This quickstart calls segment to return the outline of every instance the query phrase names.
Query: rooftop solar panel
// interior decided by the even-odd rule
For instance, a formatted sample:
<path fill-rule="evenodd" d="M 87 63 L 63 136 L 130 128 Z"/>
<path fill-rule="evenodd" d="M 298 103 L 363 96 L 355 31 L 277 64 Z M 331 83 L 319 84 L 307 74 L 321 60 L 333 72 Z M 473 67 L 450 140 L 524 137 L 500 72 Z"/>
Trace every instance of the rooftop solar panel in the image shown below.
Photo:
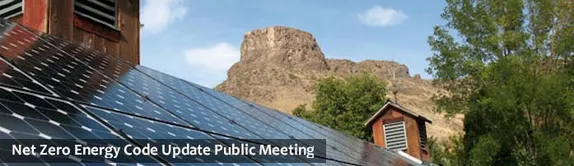
<path fill-rule="evenodd" d="M 67 43 L 66 46 L 75 48 L 76 49 L 65 51 L 67 47 L 63 51 L 82 62 L 76 62 L 85 69 L 85 77 L 89 76 L 96 79 L 88 79 L 95 82 L 92 84 L 100 84 L 96 92 L 103 93 L 102 95 L 97 94 L 92 96 L 97 100 L 91 99 L 84 99 L 84 101 L 94 105 L 121 111 L 143 116 L 174 122 L 181 124 L 186 123 L 190 123 L 203 129 L 226 134 L 240 138 L 261 138 L 251 134 L 249 131 L 230 123 L 231 119 L 226 119 L 220 115 L 212 112 L 207 108 L 176 93 L 172 90 L 143 75 L 137 71 L 130 70 L 130 65 L 118 60 L 93 51 L 85 52 L 89 50 Z M 188 122 L 182 122 L 176 119 L 173 114 L 180 116 Z M 171 110 L 167 116 L 158 116 L 158 114 L 166 114 L 161 109 Z M 62 42 L 55 38 L 45 38 L 45 41 Z M 78 89 L 73 91 L 80 94 L 91 94 Z M 68 93 L 64 95 L 74 95 Z M 148 110 L 154 110 L 150 113 Z"/>
<path fill-rule="evenodd" d="M 351 157 L 355 160 L 359 159 L 358 160 L 359 164 L 365 164 L 384 163 L 394 165 L 399 165 L 416 164 L 409 161 L 405 161 L 393 152 L 387 150 L 361 140 L 357 138 L 352 138 L 347 135 L 334 130 L 302 119 L 297 117 L 286 115 L 277 111 L 274 111 L 266 107 L 250 103 L 253 106 L 265 111 L 266 112 L 272 114 L 289 123 L 300 128 L 318 132 L 326 136 L 327 142 L 331 141 L 335 143 L 340 145 L 335 147 L 338 149 L 343 149 L 344 152 L 352 151 L 355 152 L 355 156 Z"/>
<path fill-rule="evenodd" d="M 197 102 L 172 90 L 171 88 L 167 87 L 135 70 L 130 70 L 121 77 L 120 81 L 137 92 L 144 95 L 149 96 L 150 100 L 155 102 L 168 110 L 172 111 L 176 115 L 180 116 L 197 127 L 202 129 L 225 134 L 229 136 L 234 136 L 239 138 L 254 139 L 263 139 L 254 133 L 248 130 L 243 126 L 232 122 L 247 121 L 241 116 L 235 113 L 233 118 L 226 117 L 220 112 L 225 110 L 214 107 L 214 105 L 208 101 Z M 219 111 L 214 111 L 215 108 Z"/>
<path fill-rule="evenodd" d="M 183 125 L 189 125 L 176 116 L 149 102 L 145 96 L 140 96 L 129 89 L 97 71 L 75 58 L 74 55 L 85 53 L 86 50 L 73 44 L 65 43 L 60 46 L 55 46 L 49 43 L 44 39 L 49 37 L 44 36 L 33 42 L 30 48 L 21 53 L 10 50 L 0 50 L 0 54 L 4 55 L 9 54 L 11 59 L 15 66 L 62 97 L 86 103 L 134 114 Z M 27 32 L 14 28 L 17 33 L 27 34 Z M 11 42 L 2 42 L 2 45 L 6 44 Z M 4 37 L 1 41 L 5 41 Z"/>
<path fill-rule="evenodd" d="M 140 140 L 172 140 L 195 139 L 199 139 L 207 143 L 211 143 L 217 141 L 215 138 L 206 133 L 189 128 L 185 128 L 180 126 L 176 126 L 154 121 L 153 120 L 145 119 L 118 113 L 107 110 L 100 109 L 87 106 L 83 106 L 107 123 L 111 125 L 116 131 L 120 131 L 131 139 L 142 141 L 139 144 L 143 144 L 146 142 Z M 223 162 L 216 159 L 212 160 L 203 160 L 194 156 L 186 156 L 177 160 L 185 160 L 186 162 L 203 163 L 212 163 Z M 250 159 L 246 158 L 237 157 L 235 158 L 218 159 L 221 160 L 228 160 L 235 161 L 239 163 L 251 163 Z"/>
<path fill-rule="evenodd" d="M 177 90 L 181 90 L 186 95 L 202 96 L 202 98 L 208 98 L 213 101 L 214 100 L 219 99 L 224 102 L 218 104 L 232 106 L 238 109 L 238 111 L 244 114 L 253 115 L 254 118 L 281 129 L 286 133 L 290 134 L 298 139 L 318 138 L 325 139 L 327 135 L 331 137 L 335 137 L 328 131 L 322 131 L 324 134 L 318 133 L 316 129 L 312 129 L 307 126 L 299 125 L 295 122 L 282 123 L 282 120 L 272 117 L 263 111 L 259 110 L 260 109 L 267 111 L 272 111 L 271 113 L 281 118 L 289 116 L 262 107 L 258 108 L 250 106 L 244 102 L 229 96 L 201 86 L 181 80 L 177 78 L 155 71 L 145 67 L 138 66 L 137 69 L 149 75 L 157 80 L 159 80 L 172 87 L 178 87 Z M 373 146 L 374 145 L 356 139 L 350 147 L 344 147 L 346 146 L 336 141 L 332 141 L 332 139 L 328 139 L 328 144 L 338 149 L 328 149 L 328 157 L 332 159 L 341 159 L 344 161 L 354 161 L 353 164 L 364 160 L 366 156 L 363 154 L 368 154 L 361 151 L 354 151 L 353 148 L 366 146 L 367 145 Z M 340 142 L 351 143 L 346 135 L 339 133 Z M 296 129 L 290 125 L 294 123 L 297 125 Z M 379 162 L 375 160 L 369 162 Z M 305 131 L 303 132 L 297 130 L 299 130 Z"/>
<path fill-rule="evenodd" d="M 169 93 L 170 96 L 175 96 L 184 102 L 190 102 L 198 107 L 201 106 L 211 112 L 225 119 L 229 122 L 234 123 L 254 132 L 256 134 L 265 138 L 277 139 L 280 138 L 288 138 L 288 136 L 253 118 L 248 115 L 242 113 L 238 110 L 226 104 L 221 102 L 210 96 L 208 96 L 199 91 L 198 89 L 184 85 L 178 85 L 176 89 L 180 88 L 186 91 L 179 92 L 169 88 L 165 85 L 158 82 L 157 79 L 150 79 L 145 81 L 144 85 L 136 86 L 133 88 L 141 87 L 141 89 L 145 89 L 145 87 L 153 86 L 153 87 L 161 89 L 155 92 L 160 92 Z M 131 73 L 129 74 L 141 75 L 137 77 L 142 77 L 146 75 L 139 73 Z M 162 96 L 160 93 L 158 96 Z"/>
<path fill-rule="evenodd" d="M 0 84 L 10 87 L 27 90 L 36 92 L 48 95 L 52 95 L 54 94 L 47 89 L 48 88 L 43 87 L 40 83 L 35 81 L 31 79 L 25 75 L 18 69 L 16 68 L 12 65 L 4 60 L 5 59 L 0 58 Z"/>
<path fill-rule="evenodd" d="M 195 98 L 203 103 L 210 103 L 209 106 L 217 110 L 227 110 L 234 111 L 229 114 L 223 113 L 228 118 L 232 118 L 236 119 L 237 115 L 241 116 L 244 119 L 251 119 L 249 122 L 255 121 L 257 123 L 251 123 L 247 126 L 262 126 L 260 124 L 265 124 L 266 129 L 256 129 L 258 130 L 280 130 L 283 136 L 280 138 L 290 137 L 294 137 L 298 139 L 312 139 L 313 137 L 299 131 L 292 127 L 288 126 L 260 111 L 248 107 L 244 107 L 235 103 L 231 103 L 219 99 L 215 96 L 210 96 L 210 90 L 202 89 L 192 86 L 181 80 L 175 77 L 164 74 L 142 66 L 137 66 L 136 68 L 146 74 L 158 81 L 159 81 L 170 87 L 178 87 L 174 89 L 181 94 L 191 98 Z M 272 138 L 277 136 L 271 136 L 265 138 Z M 241 122 L 246 120 L 234 120 Z M 259 134 L 265 131 L 259 131 Z M 261 135 L 265 137 L 265 134 Z"/>
<path fill-rule="evenodd" d="M 130 64 L 106 54 L 88 49 L 62 39 L 34 31 L 2 20 L 0 24 L 0 95 L 0 139 L 12 140 L 33 139 L 66 139 L 70 140 L 97 139 L 117 139 L 129 144 L 140 146 L 149 141 L 155 142 L 163 140 L 203 140 L 224 143 L 228 140 L 242 142 L 246 139 L 268 139 L 250 142 L 258 144 L 280 145 L 284 143 L 271 139 L 326 139 L 326 155 L 320 153 L 319 158 L 327 158 L 326 163 L 312 163 L 307 159 L 299 157 L 287 158 L 291 163 L 269 163 L 267 158 L 248 156 L 226 157 L 207 161 L 189 156 L 175 159 L 158 156 L 138 158 L 128 156 L 128 162 L 144 161 L 161 162 L 177 165 L 193 164 L 206 165 L 216 164 L 227 165 L 395 165 L 408 165 L 413 163 L 405 160 L 394 153 L 329 128 L 258 105 L 240 100 L 208 88 L 144 67 Z M 65 162 L 83 162 L 88 161 L 114 163 L 118 162 L 95 157 L 62 157 Z M 54 159 L 35 158 L 44 162 Z M 0 157 L 0 163 L 11 160 Z"/>
<path fill-rule="evenodd" d="M 186 86 L 195 89 L 184 95 L 173 88 L 171 88 L 160 82 L 137 70 L 128 70 L 120 77 L 118 81 L 138 93 L 147 96 L 154 102 L 186 120 L 191 123 L 196 127 L 200 129 L 218 133 L 222 133 L 232 137 L 240 138 L 259 139 L 290 139 L 292 137 L 266 123 L 259 121 L 259 119 L 248 115 L 234 107 L 212 97 L 188 85 Z M 275 144 L 281 144 L 281 142 L 272 142 Z"/>
<path fill-rule="evenodd" d="M 88 139 L 99 139 L 103 141 L 112 139 L 123 140 L 112 130 L 110 130 L 101 124 L 95 121 L 93 117 L 86 114 L 76 108 L 69 102 L 52 99 L 39 95 L 2 87 L 1 94 L 14 96 L 10 98 L 0 98 L 0 138 L 3 141 L 11 140 L 16 141 L 28 139 L 39 139 L 54 140 L 59 139 L 76 140 L 80 141 Z M 114 163 L 114 159 L 109 159 L 93 157 L 86 158 L 74 156 L 69 156 L 65 161 L 68 163 L 89 162 Z M 46 156 L 38 157 L 33 156 L 25 159 L 31 161 L 35 160 L 46 161 L 54 160 Z M 146 159 L 140 158 L 135 159 L 129 159 L 134 163 L 141 161 L 156 161 L 151 158 Z M 9 149 L 0 149 L 3 154 L 9 153 Z M 10 161 L 14 159 L 2 158 L 1 161 Z M 7 157 L 11 155 L 0 155 L 0 157 Z M 60 161 L 65 158 L 61 158 Z"/>
<path fill-rule="evenodd" d="M 241 101 L 229 96 L 211 89 L 206 88 L 189 82 L 185 82 L 197 88 L 202 89 L 201 91 L 205 92 L 214 96 L 215 97 L 225 101 L 239 107 L 242 107 L 246 114 L 257 115 L 256 117 L 261 118 L 265 118 L 277 122 L 284 122 L 284 123 L 274 123 L 281 126 L 280 128 L 292 128 L 293 123 L 286 123 L 285 122 L 280 119 L 271 118 L 268 114 L 261 110 L 251 106 Z M 306 126 L 297 126 L 293 127 L 301 130 L 305 133 L 309 134 L 313 138 L 317 138 L 326 139 L 325 135 L 319 133 L 313 130 L 309 130 Z M 337 143 L 330 140 L 328 140 L 328 144 L 334 147 L 342 147 L 343 145 Z M 344 149 L 340 149 L 344 152 L 348 154 L 353 152 L 352 150 Z M 273 114 L 282 114 L 278 112 L 273 111 Z M 340 152 L 340 150 L 334 149 L 333 153 L 334 152 Z M 266 109 L 268 112 L 273 110 Z"/>
<path fill-rule="evenodd" d="M 167 107 L 174 110 L 175 114 L 179 114 L 185 117 L 189 115 L 189 110 L 200 108 L 204 108 L 204 111 L 199 111 L 198 115 L 203 114 L 202 118 L 196 117 L 191 119 L 197 125 L 202 125 L 198 119 L 203 119 L 208 121 L 219 118 L 220 114 L 214 114 L 209 111 L 207 107 L 203 107 L 199 105 L 193 106 L 189 105 L 194 101 L 187 100 L 182 96 L 178 96 L 178 100 L 170 100 L 176 102 L 180 100 L 180 103 L 184 103 L 184 108 L 185 113 L 176 110 L 178 105 L 171 103 L 167 103 L 164 101 L 161 93 L 170 91 L 171 90 L 161 85 L 153 87 L 147 86 L 145 81 L 154 82 L 154 80 L 147 79 L 145 75 L 137 75 L 137 72 L 128 71 L 120 74 L 133 77 L 135 75 L 140 78 L 134 78 L 145 82 L 141 85 L 133 86 L 130 88 L 135 88 L 136 94 L 128 92 L 134 90 L 117 83 L 105 75 L 100 74 L 94 66 L 84 66 L 82 62 L 78 62 L 76 55 L 87 54 L 90 52 L 83 53 L 84 49 L 77 47 L 72 47 L 75 45 L 68 43 L 63 43 L 60 48 L 47 46 L 45 50 L 37 51 L 45 57 L 50 57 L 50 52 L 55 53 L 61 59 L 69 60 L 74 66 L 70 67 L 79 68 L 73 71 L 78 72 L 84 71 L 81 76 L 88 78 L 88 75 L 99 79 L 89 79 L 95 81 L 100 84 L 100 87 L 105 87 L 102 82 L 113 87 L 105 89 L 99 89 L 96 91 L 105 95 L 94 97 L 99 100 L 89 100 L 91 104 L 120 111 L 136 110 L 132 108 L 124 108 L 123 102 L 135 99 L 137 101 L 127 105 L 141 109 L 129 113 L 146 117 L 152 117 L 158 120 L 164 120 L 170 122 L 175 122 L 184 125 L 184 122 L 180 122 L 174 115 L 168 114 L 173 117 L 158 117 L 164 112 L 156 110 L 152 110 L 159 115 L 142 114 L 141 112 L 148 110 L 143 106 L 139 106 L 136 104 L 144 104 L 142 100 L 138 100 L 138 95 L 149 101 L 155 101 L 159 105 Z M 40 82 L 47 80 L 53 83 L 53 87 L 59 85 L 68 84 L 82 84 L 73 80 L 79 80 L 86 83 L 80 79 L 54 78 L 57 76 L 62 76 L 58 70 L 63 67 L 55 65 L 50 68 L 44 68 L 39 65 L 34 65 L 41 61 L 36 58 L 20 58 L 21 55 L 15 55 L 18 60 L 17 64 L 28 64 L 24 70 L 29 71 L 30 74 L 35 76 L 43 74 L 47 77 L 41 77 Z M 231 136 L 242 138 L 261 139 L 266 137 L 260 137 L 250 134 L 250 131 L 232 126 L 228 130 L 224 125 L 234 125 L 231 123 L 227 123 L 231 120 L 219 120 L 217 125 L 206 123 L 210 127 L 201 126 L 202 129 L 216 128 L 221 130 L 216 131 L 210 130 L 214 132 L 221 132 L 224 130 L 234 133 L 225 133 Z M 74 90 L 70 90 L 71 93 L 66 93 L 68 89 L 62 90 L 57 90 L 63 96 L 72 99 L 79 99 L 74 96 L 69 95 L 77 95 L 86 94 L 82 89 Z M 47 36 L 39 38 L 38 42 L 43 43 L 50 40 L 55 40 Z M 105 66 L 108 68 L 98 67 L 102 69 L 114 69 L 114 66 Z M 125 82 L 132 85 L 141 81 Z M 158 92 L 150 97 L 150 88 L 152 92 Z M 111 97 L 106 97 L 106 92 L 111 93 Z M 241 117 L 241 114 L 235 114 L 234 117 Z M 113 73 L 114 77 L 119 77 L 119 74 Z M 49 50 L 61 49 L 60 52 Z M 90 63 L 93 65 L 100 65 L 97 63 Z M 266 135 L 272 131 L 265 131 Z M 25 70 L 31 68 L 38 70 Z M 209 114 L 212 117 L 204 117 Z M 43 66 L 48 67 L 51 65 L 44 65 Z M 115 101 L 105 103 L 105 101 Z M 174 98 L 173 93 L 170 97 Z M 70 87 L 66 85 L 64 88 Z M 116 94 L 116 90 L 120 92 Z M 287 137 L 279 137 L 286 139 Z M 46 79 L 49 77 L 53 79 Z M 89 84 L 83 86 L 90 86 Z M 233 114 L 235 112 L 228 112 Z M 78 88 L 83 85 L 79 85 Z M 54 80 L 58 83 L 53 82 Z"/>

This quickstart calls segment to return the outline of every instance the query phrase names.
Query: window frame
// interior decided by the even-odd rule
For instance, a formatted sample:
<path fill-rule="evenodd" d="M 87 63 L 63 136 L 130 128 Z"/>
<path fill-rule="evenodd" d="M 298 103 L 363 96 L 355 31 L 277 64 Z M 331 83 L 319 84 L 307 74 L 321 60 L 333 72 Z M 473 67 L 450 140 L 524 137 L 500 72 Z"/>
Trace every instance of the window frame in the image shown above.
<path fill-rule="evenodd" d="M 384 140 L 385 144 L 385 148 L 395 151 L 404 151 L 408 149 L 408 140 L 406 126 L 406 122 L 403 120 L 399 120 L 401 121 L 396 121 L 385 123 L 383 123 L 382 128 L 383 128 Z M 389 148 L 388 139 L 389 138 L 387 134 L 387 130 L 386 125 L 392 124 L 396 124 L 394 123 L 401 123 L 403 134 L 404 139 L 404 143 L 405 147 L 402 149 L 394 149 Z"/>

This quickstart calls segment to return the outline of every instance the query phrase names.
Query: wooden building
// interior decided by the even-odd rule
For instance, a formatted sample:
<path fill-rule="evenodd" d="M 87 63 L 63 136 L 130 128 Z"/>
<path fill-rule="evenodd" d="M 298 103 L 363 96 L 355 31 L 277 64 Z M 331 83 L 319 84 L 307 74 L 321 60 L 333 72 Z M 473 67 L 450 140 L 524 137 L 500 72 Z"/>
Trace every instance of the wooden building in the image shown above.
<path fill-rule="evenodd" d="M 422 161 L 429 161 L 430 159 L 429 149 L 426 145 L 427 140 L 426 129 L 426 123 L 432 123 L 430 120 L 409 110 L 390 100 L 388 100 L 385 105 L 368 120 L 364 125 L 371 128 L 373 132 L 373 138 L 375 144 L 389 149 L 395 151 L 402 151 L 409 155 Z"/>
<path fill-rule="evenodd" d="M 139 0 L 0 0 L 0 18 L 12 20 L 30 28 L 70 40 L 87 47 L 110 54 L 132 63 L 139 64 L 139 31 L 140 27 L 139 16 Z"/>

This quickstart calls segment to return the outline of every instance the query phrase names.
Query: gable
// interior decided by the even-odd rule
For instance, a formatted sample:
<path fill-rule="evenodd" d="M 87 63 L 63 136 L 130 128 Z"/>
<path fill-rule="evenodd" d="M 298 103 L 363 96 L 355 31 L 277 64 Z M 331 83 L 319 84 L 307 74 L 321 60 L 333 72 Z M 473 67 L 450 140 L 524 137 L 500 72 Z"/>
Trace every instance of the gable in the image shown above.
<path fill-rule="evenodd" d="M 388 100 L 386 104 L 370 118 L 365 123 L 364 125 L 366 126 L 370 125 L 384 115 L 391 110 L 392 110 L 393 115 L 397 115 L 399 114 L 404 116 L 408 116 L 414 119 L 418 120 L 422 120 L 426 122 L 433 123 L 429 119 L 423 116 L 410 111 L 405 108 L 393 103 L 392 101 Z"/>

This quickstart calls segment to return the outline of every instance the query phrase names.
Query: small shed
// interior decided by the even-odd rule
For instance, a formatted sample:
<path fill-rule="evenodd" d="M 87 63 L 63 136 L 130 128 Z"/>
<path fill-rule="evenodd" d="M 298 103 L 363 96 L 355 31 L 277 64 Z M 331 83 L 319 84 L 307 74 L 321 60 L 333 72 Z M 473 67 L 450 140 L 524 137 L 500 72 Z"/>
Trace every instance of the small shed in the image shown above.
<path fill-rule="evenodd" d="M 426 123 L 432 123 L 432 121 L 425 117 L 413 112 L 388 99 L 384 106 L 371 117 L 365 124 L 365 126 L 370 127 L 373 132 L 373 139 L 375 144 L 389 149 L 395 151 L 402 151 L 415 158 L 425 161 L 431 160 L 428 147 L 426 145 L 427 140 L 426 127 Z"/>

